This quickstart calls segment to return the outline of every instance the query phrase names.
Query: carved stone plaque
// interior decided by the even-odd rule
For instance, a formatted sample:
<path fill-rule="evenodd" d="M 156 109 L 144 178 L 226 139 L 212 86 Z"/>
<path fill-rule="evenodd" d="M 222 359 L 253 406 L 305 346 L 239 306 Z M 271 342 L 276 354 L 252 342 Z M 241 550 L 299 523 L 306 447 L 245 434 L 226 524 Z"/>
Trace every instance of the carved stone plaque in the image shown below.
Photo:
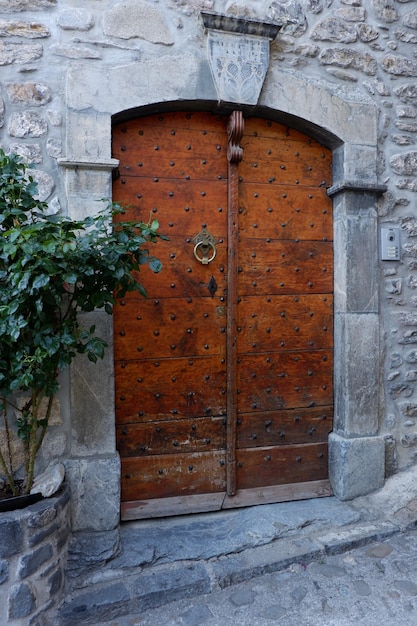
<path fill-rule="evenodd" d="M 208 49 L 209 59 L 219 101 L 255 105 L 258 101 L 269 63 L 269 52 L 270 40 L 267 38 L 237 33 L 229 33 L 214 31 L 208 31 Z"/>

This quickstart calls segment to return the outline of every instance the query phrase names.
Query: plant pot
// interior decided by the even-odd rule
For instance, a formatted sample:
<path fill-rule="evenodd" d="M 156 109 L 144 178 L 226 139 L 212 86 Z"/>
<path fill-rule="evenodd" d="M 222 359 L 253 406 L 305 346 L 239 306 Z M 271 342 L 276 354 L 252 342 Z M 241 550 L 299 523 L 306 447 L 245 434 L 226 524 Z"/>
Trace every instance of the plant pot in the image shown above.
<path fill-rule="evenodd" d="M 24 508 L 42 499 L 43 497 L 41 493 L 37 493 L 33 494 L 30 494 L 15 496 L 1 500 L 0 501 L 0 512 L 4 512 L 11 511 Z"/>
<path fill-rule="evenodd" d="M 0 503 L 0 548 L 0 625 L 57 624 L 55 613 L 62 600 L 65 589 L 64 584 L 67 549 L 70 538 L 70 497 L 68 485 L 64 484 L 60 491 L 47 499 L 40 494 L 13 496 L 3 493 Z M 17 509 L 5 511 L 6 507 Z"/>

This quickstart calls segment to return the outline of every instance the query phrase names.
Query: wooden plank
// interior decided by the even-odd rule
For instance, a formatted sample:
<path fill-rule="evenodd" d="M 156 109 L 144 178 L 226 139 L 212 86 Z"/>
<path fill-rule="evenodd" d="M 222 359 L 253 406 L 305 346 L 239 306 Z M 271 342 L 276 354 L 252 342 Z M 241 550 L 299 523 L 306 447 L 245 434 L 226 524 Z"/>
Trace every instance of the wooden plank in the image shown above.
<path fill-rule="evenodd" d="M 223 123 L 214 128 L 181 127 L 174 124 L 164 127 L 141 124 L 139 119 L 127 125 L 131 126 L 127 133 L 121 133 L 114 144 L 113 154 L 119 153 L 127 163 L 133 151 L 136 155 L 131 162 L 132 167 L 137 167 L 137 155 L 142 156 L 144 160 L 155 157 L 164 162 L 164 155 L 168 154 L 169 159 L 175 159 L 179 153 L 189 160 L 199 156 L 212 156 L 219 161 L 223 161 L 226 157 L 225 142 L 225 132 Z"/>
<path fill-rule="evenodd" d="M 291 445 L 307 443 L 327 442 L 328 436 L 332 429 L 333 413 L 333 406 L 316 407 L 257 413 L 239 413 L 237 432 L 237 446 L 241 448 Z"/>
<path fill-rule="evenodd" d="M 169 143 L 155 138 L 162 145 L 158 146 L 158 154 L 148 153 L 149 148 L 154 148 L 148 144 L 153 142 L 141 142 L 136 147 L 134 144 L 124 148 L 125 152 L 122 154 L 114 153 L 114 157 L 121 160 L 118 171 L 121 177 L 121 181 L 131 176 L 136 178 L 149 177 L 157 183 L 169 179 L 188 180 L 192 179 L 207 183 L 227 178 L 226 167 L 226 154 L 217 152 L 216 145 L 202 145 L 194 142 L 190 144 L 190 151 L 180 148 L 176 145 L 169 147 Z M 137 160 L 137 155 L 143 155 L 141 160 Z M 157 176 L 154 175 L 157 170 Z M 189 141 L 185 138 L 185 142 Z"/>
<path fill-rule="evenodd" d="M 324 188 L 289 185 L 271 185 L 250 183 L 240 184 L 239 202 L 240 206 L 240 232 L 246 234 L 253 231 L 253 223 L 257 224 L 256 232 L 258 237 L 278 239 L 322 240 L 326 238 L 329 242 L 333 240 L 332 203 Z"/>
<path fill-rule="evenodd" d="M 200 418 L 194 419 L 186 419 L 167 421 L 155 421 L 151 423 L 139 424 L 126 424 L 117 426 L 116 432 L 117 442 L 117 448 L 122 457 L 153 455 L 186 452 L 205 452 L 211 450 L 224 450 L 226 446 L 226 420 L 222 418 Z"/>
<path fill-rule="evenodd" d="M 118 423 L 157 421 L 175 418 L 226 415 L 226 371 L 225 358 L 221 357 L 189 358 L 128 361 L 116 364 L 115 385 L 116 407 L 116 418 Z"/>
<path fill-rule="evenodd" d="M 240 490 L 232 497 L 228 497 L 224 492 L 156 499 L 121 502 L 121 520 L 125 521 L 191 514 L 258 505 L 308 499 L 320 497 L 328 497 L 333 495 L 329 480 L 317 480 L 308 482 Z"/>
<path fill-rule="evenodd" d="M 279 141 L 303 143 L 314 146 L 319 146 L 323 149 L 323 146 L 307 135 L 291 127 L 281 123 L 266 119 L 255 117 L 247 117 L 245 120 L 245 136 L 249 136 L 258 137 L 258 136 L 269 137 L 275 141 Z M 324 148 L 327 151 L 331 154 L 330 150 Z"/>
<path fill-rule="evenodd" d="M 288 241 L 247 238 L 243 239 L 239 257 L 239 265 L 241 269 L 239 276 L 239 291 L 241 295 L 264 294 L 289 294 L 322 293 L 332 292 L 333 284 L 333 252 L 331 243 L 319 242 Z"/>
<path fill-rule="evenodd" d="M 128 501 L 206 493 L 221 492 L 225 491 L 226 482 L 225 451 L 212 451 L 207 453 L 171 454 L 154 456 L 121 458 L 122 496 L 122 501 Z"/>
<path fill-rule="evenodd" d="M 243 296 L 238 304 L 239 352 L 251 352 L 329 348 L 333 348 L 333 296 L 329 294 L 310 294 L 297 296 Z"/>
<path fill-rule="evenodd" d="M 160 113 L 153 114 L 126 120 L 115 125 L 115 130 L 123 134 L 131 132 L 136 134 L 141 128 L 149 127 L 153 129 L 159 128 L 178 129 L 176 128 L 193 129 L 199 131 L 203 127 L 209 132 L 218 132 L 222 127 L 225 133 L 227 119 L 225 116 L 205 111 L 168 111 Z"/>
<path fill-rule="evenodd" d="M 280 410 L 282 409 L 333 405 L 333 361 L 331 349 L 322 351 L 277 353 L 243 355 L 239 356 L 238 373 L 238 404 L 239 412 Z"/>
<path fill-rule="evenodd" d="M 226 311 L 225 304 L 217 297 L 185 298 L 145 299 L 137 295 L 136 299 L 133 293 L 129 298 L 123 299 L 116 304 L 113 311 L 115 336 L 114 357 L 116 361 L 137 359 L 139 346 L 145 357 L 159 358 L 181 356 L 205 356 L 218 354 L 225 355 Z"/>
<path fill-rule="evenodd" d="M 202 229 L 202 222 L 206 223 L 212 235 L 217 238 L 226 238 L 227 180 L 215 180 L 208 183 L 197 180 L 180 180 L 172 178 L 165 180 L 160 179 L 156 182 L 152 179 L 129 176 L 119 178 L 113 185 L 114 195 L 120 204 L 127 208 L 121 219 L 130 219 L 148 221 L 150 217 L 158 219 L 161 233 L 167 236 L 180 235 L 193 237 Z"/>
<path fill-rule="evenodd" d="M 289 145 L 284 142 L 275 144 L 268 138 L 257 137 L 242 143 L 244 150 L 244 158 L 238 172 L 243 182 L 274 184 L 296 184 L 329 187 L 331 179 L 330 161 L 321 147 L 318 147 L 314 150 L 304 149 L 304 146 L 294 145 Z M 266 157 L 269 150 L 271 154 Z"/>
<path fill-rule="evenodd" d="M 324 443 L 256 448 L 238 449 L 237 454 L 237 481 L 238 489 L 244 489 L 302 482 L 307 482 L 311 479 L 318 480 L 328 479 L 327 442 Z"/>
<path fill-rule="evenodd" d="M 225 494 L 222 492 L 217 493 L 207 493 L 194 495 L 171 497 L 157 499 L 129 501 L 121 503 L 121 520 L 126 521 L 164 517 L 199 513 L 204 512 L 217 511 L 221 509 Z"/>
<path fill-rule="evenodd" d="M 222 508 L 227 509 L 266 504 L 309 499 L 311 498 L 328 497 L 333 495 L 332 488 L 328 479 L 282 485 L 267 486 L 250 489 L 242 489 L 237 491 L 234 497 L 225 497 Z"/>

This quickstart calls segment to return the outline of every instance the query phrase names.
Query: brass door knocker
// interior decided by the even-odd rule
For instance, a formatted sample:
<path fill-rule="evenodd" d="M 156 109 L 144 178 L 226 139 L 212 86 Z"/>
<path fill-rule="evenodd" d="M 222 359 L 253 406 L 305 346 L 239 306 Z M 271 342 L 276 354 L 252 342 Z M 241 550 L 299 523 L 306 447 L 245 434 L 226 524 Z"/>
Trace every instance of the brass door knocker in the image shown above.
<path fill-rule="evenodd" d="M 194 251 L 194 255 L 197 260 L 204 265 L 208 265 L 215 258 L 217 253 L 216 246 L 216 240 L 205 228 L 193 238 L 193 243 L 195 243 Z"/>

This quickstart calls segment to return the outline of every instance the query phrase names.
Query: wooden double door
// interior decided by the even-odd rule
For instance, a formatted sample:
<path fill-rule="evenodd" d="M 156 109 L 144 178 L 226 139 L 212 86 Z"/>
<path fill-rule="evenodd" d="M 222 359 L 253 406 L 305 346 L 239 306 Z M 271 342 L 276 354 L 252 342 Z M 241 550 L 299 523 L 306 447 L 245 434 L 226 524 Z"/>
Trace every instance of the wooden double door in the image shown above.
<path fill-rule="evenodd" d="M 333 423 L 333 278 L 332 207 L 325 191 L 331 181 L 331 152 L 307 136 L 285 126 L 265 119 L 245 118 L 236 110 L 230 117 L 204 113 L 175 112 L 139 118 L 118 124 L 114 129 L 113 156 L 120 160 L 119 175 L 113 184 L 113 199 L 129 207 L 125 216 L 145 221 L 158 218 L 161 232 L 170 238 L 152 245 L 152 253 L 163 262 L 163 270 L 157 275 L 145 266 L 138 277 L 147 290 L 147 298 L 129 294 L 114 309 L 114 349 L 117 443 L 122 465 L 122 519 L 161 516 L 328 495 L 327 439 Z"/>

